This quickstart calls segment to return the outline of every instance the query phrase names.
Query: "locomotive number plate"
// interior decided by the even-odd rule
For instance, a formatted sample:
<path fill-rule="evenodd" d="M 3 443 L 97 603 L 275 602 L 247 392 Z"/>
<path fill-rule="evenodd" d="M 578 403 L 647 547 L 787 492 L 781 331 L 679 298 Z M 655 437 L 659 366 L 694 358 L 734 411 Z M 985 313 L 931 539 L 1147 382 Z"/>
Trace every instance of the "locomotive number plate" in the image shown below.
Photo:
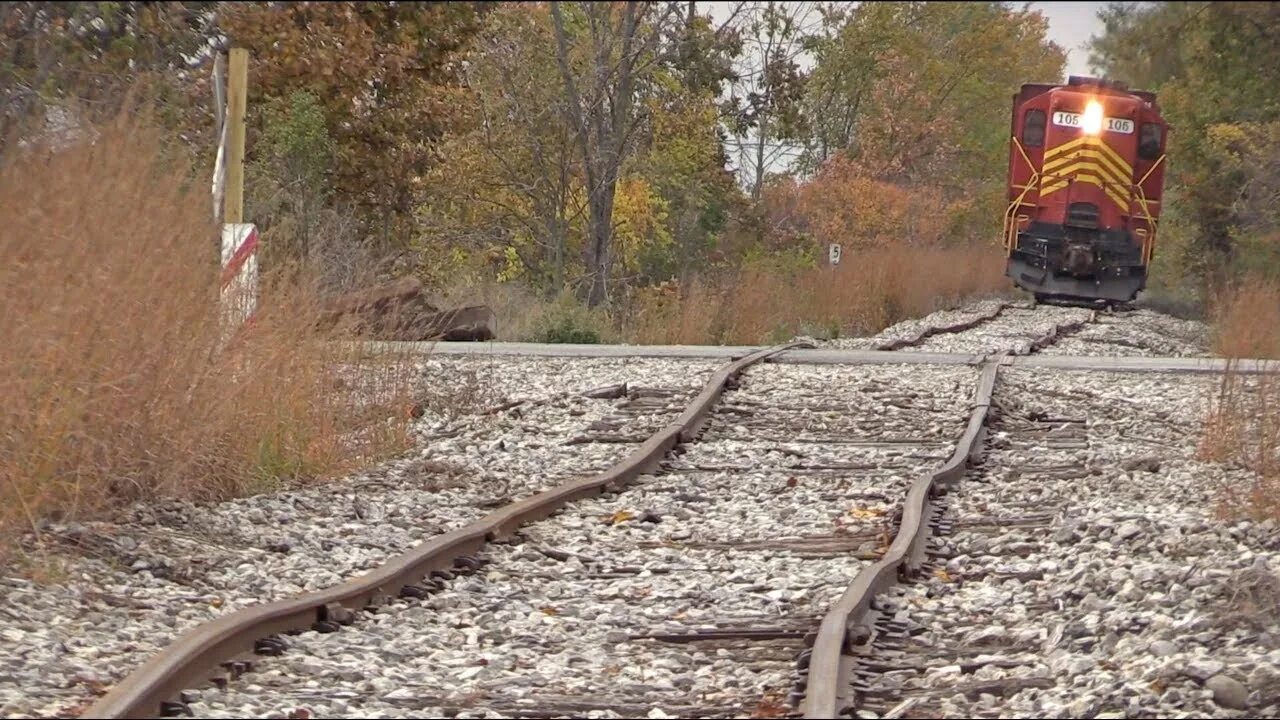
<path fill-rule="evenodd" d="M 1106 129 L 1112 132 L 1116 132 L 1124 134 L 1132 134 L 1134 131 L 1134 124 L 1132 120 L 1121 118 L 1106 118 Z"/>
<path fill-rule="evenodd" d="M 1069 127 L 1081 127 L 1083 122 L 1083 115 L 1079 113 L 1074 113 L 1058 111 L 1053 114 L 1053 124 Z"/>
<path fill-rule="evenodd" d="M 1060 111 L 1053 113 L 1053 123 L 1060 126 L 1078 128 L 1083 127 L 1083 114 Z M 1105 118 L 1105 127 L 1107 131 L 1131 135 L 1134 131 L 1134 121 L 1124 118 Z"/>

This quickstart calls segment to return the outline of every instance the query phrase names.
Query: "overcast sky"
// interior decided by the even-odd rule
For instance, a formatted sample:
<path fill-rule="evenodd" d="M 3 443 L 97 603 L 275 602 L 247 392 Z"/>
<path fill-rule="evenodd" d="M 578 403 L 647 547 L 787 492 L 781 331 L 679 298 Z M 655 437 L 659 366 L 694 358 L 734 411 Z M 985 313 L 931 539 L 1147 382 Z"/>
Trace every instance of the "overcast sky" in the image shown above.
<path fill-rule="evenodd" d="M 1041 11 L 1049 21 L 1048 38 L 1062 46 L 1068 53 L 1066 74 L 1089 75 L 1088 52 L 1082 46 L 1087 43 L 1091 35 L 1101 34 L 1103 28 L 1102 23 L 1097 17 L 1097 12 L 1108 3 L 1102 2 L 1035 2 L 1030 4 L 1033 9 Z"/>

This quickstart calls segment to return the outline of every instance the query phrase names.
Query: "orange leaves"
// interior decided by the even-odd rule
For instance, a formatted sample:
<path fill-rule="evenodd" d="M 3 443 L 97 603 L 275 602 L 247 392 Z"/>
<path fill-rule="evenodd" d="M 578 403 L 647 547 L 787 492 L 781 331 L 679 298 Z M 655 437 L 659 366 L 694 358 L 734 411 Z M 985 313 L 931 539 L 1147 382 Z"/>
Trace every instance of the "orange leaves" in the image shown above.
<path fill-rule="evenodd" d="M 883 517 L 887 512 L 881 508 L 862 508 L 856 507 L 848 510 L 848 515 L 859 520 L 871 520 Z"/>
<path fill-rule="evenodd" d="M 945 210 L 941 189 L 929 186 L 907 187 L 874 179 L 861 164 L 843 155 L 836 155 L 810 180 L 802 184 L 778 183 L 766 189 L 764 199 L 770 226 L 781 230 L 782 235 L 774 241 L 780 246 L 807 241 L 821 247 L 834 241 L 843 244 L 846 250 L 878 248 L 900 244 L 926 246 L 941 245 L 957 238 L 948 237 Z"/>
<path fill-rule="evenodd" d="M 626 510 L 619 510 L 608 516 L 607 516 L 605 521 L 609 524 L 616 525 L 633 519 L 636 517 L 636 513 Z"/>
<path fill-rule="evenodd" d="M 470 3 L 431 4 L 299 3 L 270 7 L 262 3 L 227 3 L 219 22 L 235 43 L 252 51 L 250 111 L 256 114 L 263 98 L 282 97 L 307 88 L 323 101 L 328 128 L 337 141 L 335 176 L 340 194 L 380 218 L 379 227 L 389 214 L 394 218 L 393 234 L 407 232 L 413 211 L 421 199 L 422 187 L 413 180 L 427 172 L 436 161 L 434 143 L 457 118 L 460 104 L 447 99 L 461 80 L 455 56 L 463 41 L 477 30 L 479 16 Z"/>

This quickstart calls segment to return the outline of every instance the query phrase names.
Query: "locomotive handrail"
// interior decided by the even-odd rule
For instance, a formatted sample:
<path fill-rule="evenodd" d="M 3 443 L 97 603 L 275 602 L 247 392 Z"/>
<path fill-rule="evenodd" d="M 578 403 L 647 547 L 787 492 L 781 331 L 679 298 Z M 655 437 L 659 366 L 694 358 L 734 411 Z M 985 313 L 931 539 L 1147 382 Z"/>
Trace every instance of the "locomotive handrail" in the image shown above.
<path fill-rule="evenodd" d="M 1162 154 L 1137 183 L 1140 187 L 1144 183 L 1151 174 L 1164 160 L 1166 156 Z"/>
<path fill-rule="evenodd" d="M 1039 171 L 1032 162 L 1022 146 L 1016 135 L 1010 138 L 1031 171 L 1031 175 L 1019 196 L 1011 203 L 1005 215 L 1004 226 L 1006 250 L 1007 256 L 1011 256 L 1016 245 L 1017 227 L 1016 213 L 1018 207 L 1022 205 L 1025 198 L 1030 191 L 1038 186 L 1040 178 Z"/>
<path fill-rule="evenodd" d="M 1139 198 L 1139 206 L 1149 227 L 1148 237 L 1144 238 L 1143 251 L 1143 258 L 1144 264 L 1149 264 L 1153 253 L 1157 225 L 1157 221 L 1152 217 L 1149 206 L 1151 202 L 1146 197 L 1142 186 L 1154 171 L 1164 160 L 1166 156 L 1162 154 L 1135 185 Z"/>

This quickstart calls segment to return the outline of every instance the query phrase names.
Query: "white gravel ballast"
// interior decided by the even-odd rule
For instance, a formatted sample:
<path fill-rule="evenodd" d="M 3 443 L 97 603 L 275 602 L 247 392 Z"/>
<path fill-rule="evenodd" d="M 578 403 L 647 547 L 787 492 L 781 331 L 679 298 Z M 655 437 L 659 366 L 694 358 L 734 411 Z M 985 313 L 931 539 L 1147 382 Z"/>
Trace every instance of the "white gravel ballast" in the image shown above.
<path fill-rule="evenodd" d="M 914 352 L 989 354 L 1027 352 L 1031 342 L 1055 328 L 1093 317 L 1093 321 L 1072 329 L 1040 352 L 1053 355 L 1195 357 L 1208 357 L 1209 332 L 1205 323 L 1181 319 L 1146 309 L 1120 309 L 1113 312 L 1041 304 L 1036 306 L 1006 301 L 984 300 L 951 310 L 938 311 L 922 318 L 906 320 L 869 337 L 836 339 L 823 342 L 823 347 L 846 349 L 873 349 L 882 343 L 919 337 L 934 330 L 985 317 L 1001 305 L 1005 306 L 998 315 L 966 329 L 929 335 L 908 348 Z"/>
<path fill-rule="evenodd" d="M 255 671 L 228 687 L 191 696 L 197 716 L 284 716 L 299 707 L 316 716 L 401 717 L 508 717 L 521 714 L 605 717 L 737 717 L 786 709 L 804 636 L 888 536 L 888 518 L 911 479 L 948 456 L 964 427 L 977 373 L 973 367 L 839 367 L 766 365 L 744 373 L 740 389 L 726 393 L 702 436 L 659 472 L 614 495 L 573 503 L 552 518 L 525 527 L 514 543 L 487 548 L 480 571 L 456 579 L 421 603 L 399 603 L 335 634 L 301 633 L 285 656 L 261 661 Z"/>
<path fill-rule="evenodd" d="M 1053 717 L 1113 718 L 1276 717 L 1280 711 L 1280 527 L 1274 522 L 1224 521 L 1216 515 L 1222 486 L 1252 483 L 1249 474 L 1196 459 L 1196 446 L 1207 399 L 1219 382 L 1214 378 L 1077 372 L 1050 373 L 1003 370 L 995 394 L 996 415 L 984 464 L 969 473 L 949 497 L 947 522 L 955 531 L 934 540 L 938 566 L 922 580 L 894 590 L 884 612 L 909 623 L 908 639 L 886 640 L 864 662 L 861 717 Z"/>

